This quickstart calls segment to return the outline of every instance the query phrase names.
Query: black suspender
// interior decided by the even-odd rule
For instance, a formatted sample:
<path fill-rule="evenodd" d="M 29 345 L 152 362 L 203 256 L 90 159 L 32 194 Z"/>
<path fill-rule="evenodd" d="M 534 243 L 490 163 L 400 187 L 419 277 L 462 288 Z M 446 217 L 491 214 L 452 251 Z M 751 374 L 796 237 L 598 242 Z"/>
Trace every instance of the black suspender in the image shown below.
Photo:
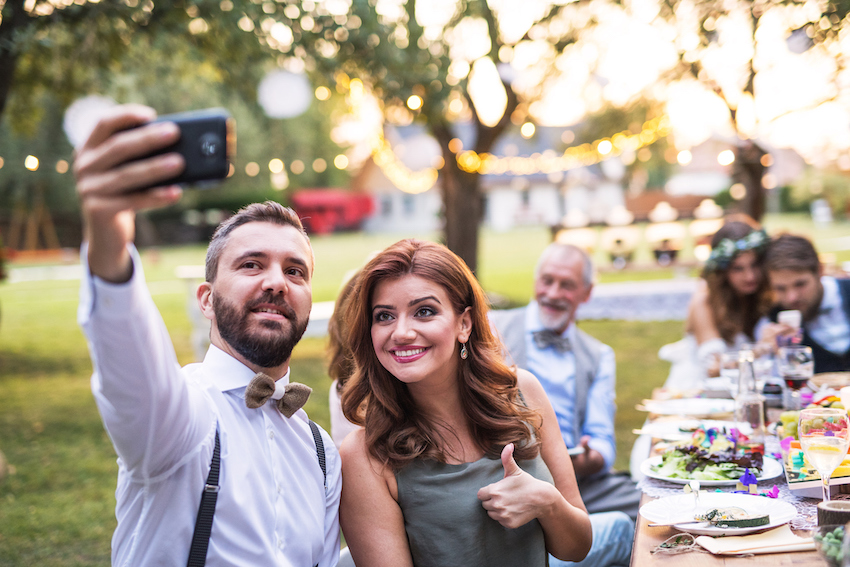
<path fill-rule="evenodd" d="M 312 432 L 317 451 L 317 454 L 319 465 L 323 473 L 324 479 L 324 488 L 327 489 L 327 476 L 324 445 L 320 430 L 316 423 L 309 419 L 309 424 Z"/>
<path fill-rule="evenodd" d="M 207 553 L 219 487 L 220 457 L 220 436 L 217 428 L 213 454 L 210 471 L 202 495 L 198 513 L 188 560 L 187 567 L 204 567 Z M 324 444 L 319 427 L 310 419 L 309 423 L 316 446 L 317 458 L 324 477 L 324 488 L 327 489 L 327 475 Z"/>
<path fill-rule="evenodd" d="M 217 427 L 216 431 L 215 444 L 210 470 L 201 499 L 188 560 L 187 567 L 204 567 L 207 553 L 219 487 L 220 455 L 220 435 Z"/>

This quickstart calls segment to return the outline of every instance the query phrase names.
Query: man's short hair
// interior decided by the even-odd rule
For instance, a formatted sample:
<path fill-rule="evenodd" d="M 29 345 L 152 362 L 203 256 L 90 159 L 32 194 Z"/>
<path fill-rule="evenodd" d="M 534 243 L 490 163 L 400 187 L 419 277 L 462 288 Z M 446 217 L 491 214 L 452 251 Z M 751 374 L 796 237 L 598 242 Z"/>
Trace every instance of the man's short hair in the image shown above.
<path fill-rule="evenodd" d="M 220 224 L 215 231 L 208 247 L 205 264 L 205 278 L 207 282 L 213 283 L 216 277 L 219 260 L 228 240 L 229 235 L 239 226 L 253 222 L 266 222 L 283 226 L 291 226 L 297 229 L 304 237 L 312 253 L 312 249 L 309 238 L 296 212 L 292 209 L 273 201 L 266 201 L 262 203 L 255 203 L 245 206 L 232 216 Z"/>
<path fill-rule="evenodd" d="M 582 273 L 582 279 L 586 288 L 592 286 L 595 280 L 595 275 L 594 266 L 588 253 L 583 249 L 575 245 L 558 242 L 552 242 L 542 252 L 535 267 L 534 274 L 535 280 L 539 275 L 541 266 L 546 259 L 555 251 L 568 252 L 577 254 L 581 257 L 583 266 Z"/>
<path fill-rule="evenodd" d="M 768 272 L 781 270 L 806 271 L 819 274 L 821 265 L 817 252 L 810 240 L 801 236 L 786 233 L 772 239 L 765 254 L 764 261 L 764 267 Z"/>

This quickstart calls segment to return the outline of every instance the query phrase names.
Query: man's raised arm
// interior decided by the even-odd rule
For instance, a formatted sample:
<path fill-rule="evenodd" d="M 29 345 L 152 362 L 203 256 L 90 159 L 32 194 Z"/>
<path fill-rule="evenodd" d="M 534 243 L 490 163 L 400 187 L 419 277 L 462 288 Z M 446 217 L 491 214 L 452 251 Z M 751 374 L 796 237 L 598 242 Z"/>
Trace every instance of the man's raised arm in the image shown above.
<path fill-rule="evenodd" d="M 88 259 L 91 273 L 109 282 L 118 283 L 128 281 L 132 274 L 132 265 L 127 245 L 133 241 L 135 234 L 135 212 L 142 209 L 163 207 L 179 199 L 181 192 L 178 186 L 163 187 L 137 192 L 132 191 L 178 175 L 186 167 L 180 154 L 170 153 L 138 161 L 132 161 L 173 143 L 179 138 L 179 130 L 175 124 L 166 122 L 134 129 L 156 117 L 154 109 L 139 105 L 124 105 L 115 108 L 99 121 L 82 147 L 77 150 L 74 167 L 84 224 L 84 239 L 89 242 Z"/>

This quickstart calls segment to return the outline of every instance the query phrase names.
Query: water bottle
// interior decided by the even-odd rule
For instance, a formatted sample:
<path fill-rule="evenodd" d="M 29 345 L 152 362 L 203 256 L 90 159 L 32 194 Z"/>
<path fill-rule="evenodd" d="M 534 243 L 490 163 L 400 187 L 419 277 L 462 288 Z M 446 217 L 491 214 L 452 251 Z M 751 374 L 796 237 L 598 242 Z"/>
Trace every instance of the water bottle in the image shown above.
<path fill-rule="evenodd" d="M 737 393 L 735 399 L 735 417 L 739 431 L 743 433 L 738 442 L 738 449 L 747 452 L 758 452 L 764 455 L 765 429 L 764 406 L 764 398 L 757 388 L 754 365 L 754 353 L 750 350 L 740 350 L 739 355 L 739 372 Z"/>

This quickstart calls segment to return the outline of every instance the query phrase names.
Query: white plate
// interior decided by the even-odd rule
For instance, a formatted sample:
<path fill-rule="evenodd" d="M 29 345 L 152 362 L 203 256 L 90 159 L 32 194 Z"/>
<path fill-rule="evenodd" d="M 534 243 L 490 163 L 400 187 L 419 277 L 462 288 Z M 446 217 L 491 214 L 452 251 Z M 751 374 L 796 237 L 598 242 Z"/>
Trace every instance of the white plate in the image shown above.
<path fill-rule="evenodd" d="M 691 479 L 673 478 L 665 477 L 652 470 L 651 466 L 658 465 L 662 462 L 662 456 L 657 456 L 646 459 L 641 465 L 640 472 L 650 478 L 661 480 L 677 484 L 688 484 Z M 784 474 L 783 465 L 778 461 L 770 457 L 764 457 L 763 462 L 762 474 L 756 480 L 761 481 L 776 478 Z M 700 480 L 700 486 L 704 487 L 727 486 L 735 486 L 738 482 L 737 478 L 736 480 Z"/>
<path fill-rule="evenodd" d="M 695 507 L 694 494 L 682 494 L 653 500 L 640 508 L 640 514 L 651 523 L 669 523 L 693 514 L 704 513 L 713 508 L 735 506 L 742 508 L 751 515 L 769 514 L 770 523 L 764 526 L 741 528 L 719 528 L 706 523 L 685 523 L 674 525 L 676 529 L 698 535 L 716 536 L 721 535 L 740 535 L 770 529 L 787 523 L 797 515 L 797 510 L 788 502 L 761 496 L 731 493 L 713 492 L 700 492 L 700 507 Z"/>
<path fill-rule="evenodd" d="M 575 456 L 583 454 L 585 451 L 583 446 L 579 445 L 579 446 L 571 448 L 568 448 L 568 454 L 571 456 Z"/>
<path fill-rule="evenodd" d="M 728 431 L 738 426 L 744 434 L 749 434 L 751 427 L 748 423 L 740 424 L 734 421 L 702 420 L 685 420 L 677 419 L 672 421 L 657 421 L 650 423 L 644 424 L 640 429 L 641 434 L 646 434 L 652 437 L 669 440 L 688 439 L 692 437 L 695 430 L 699 428 L 707 429 L 712 428 L 719 429 L 724 428 Z"/>
<path fill-rule="evenodd" d="M 664 415 L 682 415 L 696 417 L 709 416 L 734 412 L 734 400 L 723 398 L 679 398 L 681 399 L 659 400 L 645 400 L 643 406 L 645 410 L 655 414 Z"/>

